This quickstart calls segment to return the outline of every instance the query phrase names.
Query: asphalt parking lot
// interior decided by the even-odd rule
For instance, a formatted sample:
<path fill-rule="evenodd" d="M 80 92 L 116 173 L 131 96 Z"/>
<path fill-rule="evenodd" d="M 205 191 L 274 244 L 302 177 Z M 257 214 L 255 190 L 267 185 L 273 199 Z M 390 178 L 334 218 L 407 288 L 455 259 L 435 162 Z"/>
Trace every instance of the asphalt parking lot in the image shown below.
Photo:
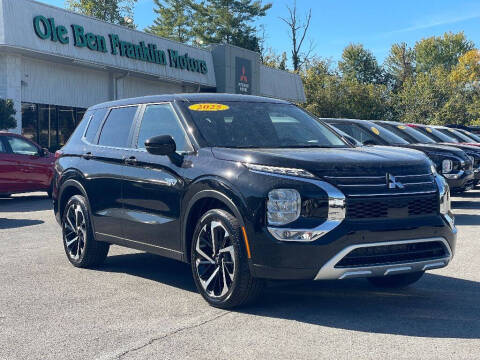
<path fill-rule="evenodd" d="M 480 191 L 476 190 L 452 199 L 459 233 L 456 255 L 449 267 L 431 272 L 407 290 L 378 291 L 362 279 L 332 282 L 284 283 L 269 287 L 257 305 L 237 311 L 223 311 L 208 306 L 196 291 L 188 265 L 128 249 L 112 247 L 105 265 L 95 270 L 83 270 L 72 267 L 65 258 L 59 227 L 54 219 L 50 202 L 43 194 L 28 194 L 0 200 L 0 359 L 301 359 L 329 358 L 334 359 L 479 359 L 480 346 Z"/>

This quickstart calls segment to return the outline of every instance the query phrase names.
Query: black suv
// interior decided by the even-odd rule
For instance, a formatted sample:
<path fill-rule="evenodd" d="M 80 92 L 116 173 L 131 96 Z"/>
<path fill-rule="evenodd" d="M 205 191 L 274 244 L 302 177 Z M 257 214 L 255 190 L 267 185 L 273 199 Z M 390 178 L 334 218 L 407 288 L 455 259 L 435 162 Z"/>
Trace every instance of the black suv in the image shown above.
<path fill-rule="evenodd" d="M 287 102 L 259 97 L 219 94 L 185 94 L 146 97 L 106 103 L 91 107 L 57 158 L 54 188 L 54 212 L 62 227 L 65 252 L 71 263 L 79 268 L 99 265 L 106 257 L 111 243 L 154 253 L 190 263 L 197 288 L 210 305 L 226 308 L 246 303 L 260 293 L 265 279 L 338 279 L 366 277 L 377 286 L 405 286 L 418 280 L 426 270 L 445 267 L 452 258 L 455 249 L 456 233 L 451 212 L 448 186 L 423 154 L 414 150 L 355 148 L 348 144 L 335 131 L 296 106 Z"/>
<path fill-rule="evenodd" d="M 374 122 L 365 120 L 345 119 L 323 119 L 329 124 L 349 134 L 366 145 L 380 145 L 404 147 L 418 150 L 424 152 L 432 161 L 435 165 L 438 172 L 445 177 L 452 192 L 461 192 L 472 187 L 474 179 L 473 167 L 472 161 L 465 152 L 457 148 L 438 144 L 428 137 L 410 127 L 403 124 L 393 122 L 379 121 Z"/>

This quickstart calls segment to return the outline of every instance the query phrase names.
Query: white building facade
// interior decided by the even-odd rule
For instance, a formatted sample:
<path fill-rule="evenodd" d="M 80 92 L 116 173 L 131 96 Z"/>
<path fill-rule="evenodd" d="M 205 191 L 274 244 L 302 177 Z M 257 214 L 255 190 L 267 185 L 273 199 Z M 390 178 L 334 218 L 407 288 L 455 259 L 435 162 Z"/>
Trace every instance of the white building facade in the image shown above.
<path fill-rule="evenodd" d="M 157 94 L 188 92 L 227 92 L 260 95 L 285 99 L 303 103 L 305 96 L 300 77 L 291 73 L 267 68 L 260 63 L 259 54 L 237 47 L 225 45 L 214 45 L 207 49 L 193 47 L 138 31 L 115 25 L 31 0 L 0 0 L 0 98 L 13 100 L 16 109 L 17 128 L 11 130 L 23 134 L 45 147 L 56 149 L 64 144 L 88 107 L 101 102 L 117 99 Z"/>

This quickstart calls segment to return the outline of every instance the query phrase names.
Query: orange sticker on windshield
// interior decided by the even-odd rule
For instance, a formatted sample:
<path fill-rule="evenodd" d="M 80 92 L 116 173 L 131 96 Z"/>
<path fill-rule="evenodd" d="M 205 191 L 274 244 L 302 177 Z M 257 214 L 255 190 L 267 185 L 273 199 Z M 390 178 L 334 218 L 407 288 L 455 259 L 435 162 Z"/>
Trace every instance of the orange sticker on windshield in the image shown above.
<path fill-rule="evenodd" d="M 431 128 L 428 127 L 426 128 L 427 132 L 432 133 L 433 132 Z"/>
<path fill-rule="evenodd" d="M 402 125 L 399 125 L 396 127 L 402 130 L 406 129 L 406 126 Z"/>
<path fill-rule="evenodd" d="M 371 127 L 371 131 L 377 135 L 381 134 L 380 133 L 380 131 L 375 127 Z"/>
<path fill-rule="evenodd" d="M 187 107 L 191 110 L 196 111 L 224 111 L 229 109 L 229 106 L 223 104 L 211 103 L 197 103 L 199 104 L 194 104 Z"/>

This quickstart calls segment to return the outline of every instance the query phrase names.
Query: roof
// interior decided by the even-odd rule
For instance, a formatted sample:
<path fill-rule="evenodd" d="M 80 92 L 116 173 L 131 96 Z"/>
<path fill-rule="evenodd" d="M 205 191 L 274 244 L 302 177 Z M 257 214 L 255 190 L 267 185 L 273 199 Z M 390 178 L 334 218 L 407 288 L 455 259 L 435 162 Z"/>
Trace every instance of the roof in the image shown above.
<path fill-rule="evenodd" d="M 207 102 L 256 102 L 286 104 L 290 104 L 288 101 L 281 100 L 258 96 L 217 93 L 185 93 L 179 94 L 156 95 L 125 99 L 107 102 L 92 106 L 90 109 L 96 109 L 110 107 L 130 105 L 150 103 L 170 101 L 203 102 L 203 101 Z"/>

